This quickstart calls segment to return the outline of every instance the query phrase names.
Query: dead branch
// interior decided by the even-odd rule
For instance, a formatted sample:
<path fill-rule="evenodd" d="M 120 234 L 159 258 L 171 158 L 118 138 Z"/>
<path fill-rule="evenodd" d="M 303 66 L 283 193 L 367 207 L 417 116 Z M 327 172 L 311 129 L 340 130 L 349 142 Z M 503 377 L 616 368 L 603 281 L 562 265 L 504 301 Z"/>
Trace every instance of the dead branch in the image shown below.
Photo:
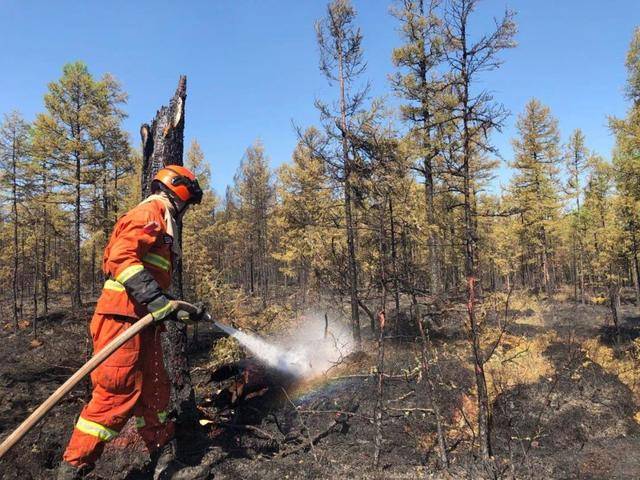
<path fill-rule="evenodd" d="M 416 394 L 415 393 L 413 390 L 395 399 L 392 399 L 388 401 L 389 403 L 394 402 L 398 402 L 404 400 L 412 395 Z"/>
<path fill-rule="evenodd" d="M 269 433 L 257 427 L 250 425 L 246 425 L 226 423 L 219 423 L 218 425 L 221 427 L 236 430 L 248 431 L 253 433 L 257 433 L 258 435 L 263 437 L 264 439 L 273 441 L 276 445 L 280 446 L 282 442 Z"/>
<path fill-rule="evenodd" d="M 433 409 L 417 407 L 399 408 L 388 407 L 388 410 L 394 411 L 405 412 L 419 412 L 428 413 L 432 414 L 435 413 Z"/>
<path fill-rule="evenodd" d="M 329 426 L 313 437 L 306 440 L 302 443 L 290 449 L 281 452 L 276 455 L 275 458 L 283 458 L 290 455 L 307 449 L 308 448 L 313 449 L 313 446 L 319 441 L 327 436 L 334 430 L 336 426 L 344 424 L 344 422 L 338 420 L 334 420 Z"/>
<path fill-rule="evenodd" d="M 306 442 L 309 446 L 312 452 L 315 461 L 317 462 L 318 460 L 316 453 L 314 449 L 314 443 L 310 437 L 310 431 L 306 424 L 302 418 L 299 410 L 290 398 L 285 388 L 281 388 L 287 399 L 287 400 L 295 411 L 300 424 L 304 433 L 307 437 L 307 442 Z"/>
<path fill-rule="evenodd" d="M 371 423 L 373 422 L 373 418 L 359 413 L 341 410 L 316 410 L 300 409 L 298 410 L 300 413 L 311 414 L 334 414 L 338 416 L 355 417 L 360 418 L 367 421 L 367 422 Z M 340 419 L 341 423 L 345 420 L 344 419 Z"/>

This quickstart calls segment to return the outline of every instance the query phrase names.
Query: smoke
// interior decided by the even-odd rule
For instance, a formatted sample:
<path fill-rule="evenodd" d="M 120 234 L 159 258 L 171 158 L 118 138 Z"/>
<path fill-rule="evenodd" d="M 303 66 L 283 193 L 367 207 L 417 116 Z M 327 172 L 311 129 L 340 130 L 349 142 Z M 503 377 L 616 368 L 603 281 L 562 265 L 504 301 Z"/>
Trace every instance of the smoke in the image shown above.
<path fill-rule="evenodd" d="M 348 330 L 341 324 L 330 320 L 325 336 L 325 324 L 324 315 L 317 313 L 311 313 L 304 316 L 297 327 L 277 342 L 271 343 L 262 338 L 226 326 L 222 327 L 225 331 L 238 340 L 240 344 L 256 357 L 269 366 L 282 372 L 290 374 L 299 378 L 310 378 L 325 373 L 333 366 L 339 363 L 346 356 L 353 351 L 353 344 Z"/>

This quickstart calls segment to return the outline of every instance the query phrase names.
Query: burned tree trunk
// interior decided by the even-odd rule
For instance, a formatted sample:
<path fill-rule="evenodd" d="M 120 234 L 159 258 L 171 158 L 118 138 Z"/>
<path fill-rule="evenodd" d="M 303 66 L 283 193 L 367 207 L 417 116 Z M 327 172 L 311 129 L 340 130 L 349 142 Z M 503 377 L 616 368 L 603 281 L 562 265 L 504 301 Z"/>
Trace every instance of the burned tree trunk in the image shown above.
<path fill-rule="evenodd" d="M 141 188 L 143 199 L 150 194 L 152 179 L 160 169 L 167 165 L 183 165 L 184 122 L 186 93 L 186 77 L 181 75 L 177 89 L 168 107 L 162 106 L 157 112 L 151 126 L 143 124 L 141 128 L 143 159 L 141 177 Z M 197 417 L 194 393 L 190 377 L 186 352 L 187 344 L 186 326 L 180 322 L 168 321 L 166 325 L 166 332 L 163 339 L 163 346 L 165 354 L 165 365 L 172 383 L 172 409 L 181 423 L 193 422 Z M 178 299 L 183 297 L 182 271 L 182 261 L 178 258 L 173 261 L 173 273 L 171 294 Z M 180 233 L 175 240 L 181 245 L 182 238 Z M 179 224 L 179 232 L 183 225 Z"/>

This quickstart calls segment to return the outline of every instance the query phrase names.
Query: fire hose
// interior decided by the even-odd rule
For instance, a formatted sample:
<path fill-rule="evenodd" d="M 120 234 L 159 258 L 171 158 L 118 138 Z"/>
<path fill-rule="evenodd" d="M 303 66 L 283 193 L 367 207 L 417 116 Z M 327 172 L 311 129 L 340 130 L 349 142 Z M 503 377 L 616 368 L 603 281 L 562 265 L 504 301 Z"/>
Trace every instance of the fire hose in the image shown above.
<path fill-rule="evenodd" d="M 121 346 L 137 334 L 155 322 L 152 314 L 148 314 L 137 321 L 110 342 L 98 352 L 63 384 L 6 438 L 0 445 L 0 459 L 37 424 L 51 409 L 83 379 L 101 364 Z M 194 314 L 199 308 L 186 302 L 172 300 L 174 310 L 183 310 Z M 205 313 L 203 319 L 212 320 L 211 316 Z M 214 322 L 216 328 L 221 330 L 220 325 Z"/>

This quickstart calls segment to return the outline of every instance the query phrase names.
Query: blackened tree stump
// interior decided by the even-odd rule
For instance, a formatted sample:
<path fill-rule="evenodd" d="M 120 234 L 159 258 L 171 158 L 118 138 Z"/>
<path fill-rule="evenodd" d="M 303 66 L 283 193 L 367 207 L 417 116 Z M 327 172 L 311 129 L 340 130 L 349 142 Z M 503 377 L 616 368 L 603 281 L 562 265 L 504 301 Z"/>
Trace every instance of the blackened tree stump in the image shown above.
<path fill-rule="evenodd" d="M 143 157 L 142 161 L 141 184 L 142 197 L 146 198 L 150 193 L 152 179 L 161 168 L 168 165 L 183 165 L 183 155 L 186 93 L 186 76 L 180 76 L 178 87 L 168 106 L 162 106 L 157 112 L 150 126 L 146 123 L 141 126 L 141 133 Z M 170 321 L 165 323 L 167 331 L 163 339 L 165 365 L 172 383 L 172 409 L 181 424 L 196 422 L 197 418 L 195 399 L 186 352 L 187 344 L 186 326 L 180 322 Z M 178 299 L 183 298 L 182 267 L 181 259 L 177 259 L 174 263 L 171 294 Z M 182 243 L 181 235 L 175 241 Z"/>

